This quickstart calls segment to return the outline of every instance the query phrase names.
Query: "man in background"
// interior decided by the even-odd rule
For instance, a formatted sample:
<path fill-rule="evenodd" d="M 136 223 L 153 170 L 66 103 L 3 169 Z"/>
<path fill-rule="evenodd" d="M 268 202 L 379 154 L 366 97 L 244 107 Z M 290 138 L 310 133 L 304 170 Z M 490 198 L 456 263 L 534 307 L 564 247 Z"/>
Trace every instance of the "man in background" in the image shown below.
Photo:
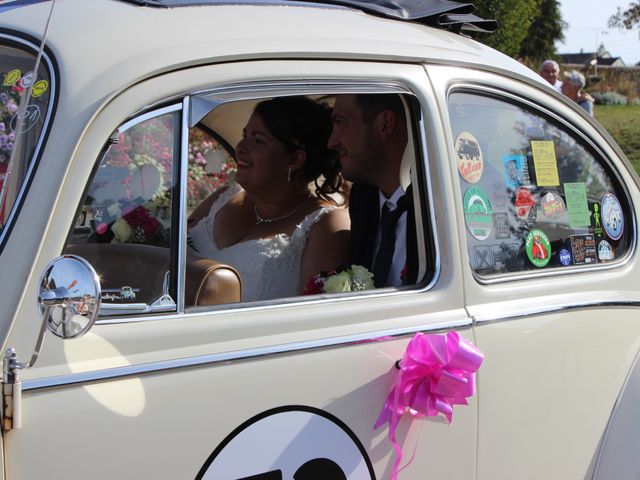
<path fill-rule="evenodd" d="M 541 64 L 539 74 L 548 82 L 559 92 L 561 92 L 562 84 L 563 82 L 559 80 L 560 74 L 560 68 L 557 62 L 553 61 L 555 60 L 548 59 Z"/>

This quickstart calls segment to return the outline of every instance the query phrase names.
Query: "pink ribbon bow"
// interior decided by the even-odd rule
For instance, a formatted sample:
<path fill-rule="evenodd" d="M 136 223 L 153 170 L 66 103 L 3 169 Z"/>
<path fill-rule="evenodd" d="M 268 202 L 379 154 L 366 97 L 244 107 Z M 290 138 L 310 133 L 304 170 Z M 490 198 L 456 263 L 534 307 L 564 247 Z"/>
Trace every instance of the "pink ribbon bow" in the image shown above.
<path fill-rule="evenodd" d="M 396 480 L 403 451 L 396 440 L 395 433 L 401 417 L 408 408 L 412 416 L 436 416 L 443 413 L 448 423 L 452 423 L 453 405 L 467 405 L 467 398 L 475 394 L 475 372 L 479 369 L 484 357 L 481 351 L 456 332 L 449 332 L 445 335 L 441 335 L 417 333 L 409 343 L 400 364 L 400 371 L 396 377 L 396 381 L 373 428 L 377 428 L 389 422 L 389 438 L 393 445 L 397 455 L 394 465 L 392 479 Z"/>

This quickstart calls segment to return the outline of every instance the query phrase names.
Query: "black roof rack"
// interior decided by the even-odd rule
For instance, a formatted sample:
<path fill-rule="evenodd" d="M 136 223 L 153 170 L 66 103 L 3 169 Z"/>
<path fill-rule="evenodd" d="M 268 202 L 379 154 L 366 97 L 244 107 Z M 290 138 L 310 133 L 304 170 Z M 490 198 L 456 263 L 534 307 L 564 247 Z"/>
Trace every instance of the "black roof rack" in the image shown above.
<path fill-rule="evenodd" d="M 166 8 L 174 7 L 217 4 L 222 5 L 244 4 L 259 5 L 302 5 L 306 4 L 331 5 L 358 9 L 364 12 L 392 19 L 415 22 L 459 33 L 463 31 L 492 32 L 496 30 L 498 23 L 494 20 L 485 20 L 473 14 L 475 8 L 472 3 L 463 3 L 451 0 L 120 0 L 142 6 Z"/>

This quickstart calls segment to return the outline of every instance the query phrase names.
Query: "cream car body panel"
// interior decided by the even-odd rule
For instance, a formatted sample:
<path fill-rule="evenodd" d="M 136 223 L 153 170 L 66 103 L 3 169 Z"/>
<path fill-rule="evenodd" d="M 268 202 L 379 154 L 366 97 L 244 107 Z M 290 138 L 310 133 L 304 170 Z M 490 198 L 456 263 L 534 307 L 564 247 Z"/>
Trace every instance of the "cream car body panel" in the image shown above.
<path fill-rule="evenodd" d="M 640 349 L 638 314 L 638 273 L 633 266 L 637 260 L 633 250 L 618 265 L 598 265 L 587 271 L 528 272 L 515 281 L 506 276 L 488 283 L 477 277 L 471 269 L 467 248 L 463 246 L 465 304 L 474 321 L 478 347 L 491 354 L 482 368 L 480 386 L 478 479 L 502 478 L 506 470 L 519 478 L 588 478 L 599 454 L 604 432 L 621 390 Z M 489 74 L 480 73 L 473 84 L 461 76 L 462 72 L 443 67 L 429 67 L 428 72 L 446 112 L 445 93 L 464 86 L 490 88 L 499 94 L 536 102 L 537 108 L 550 112 L 571 128 L 602 152 L 605 158 L 613 159 L 618 156 L 612 146 L 604 141 L 588 118 L 577 118 L 576 111 L 526 86 Z M 632 202 L 636 204 L 640 201 L 632 167 L 624 163 L 611 161 Z M 629 472 L 612 469 L 608 478 L 628 478 Z M 465 230 L 464 222 L 459 222 L 459 229 Z M 634 231 L 636 219 L 630 219 Z"/>

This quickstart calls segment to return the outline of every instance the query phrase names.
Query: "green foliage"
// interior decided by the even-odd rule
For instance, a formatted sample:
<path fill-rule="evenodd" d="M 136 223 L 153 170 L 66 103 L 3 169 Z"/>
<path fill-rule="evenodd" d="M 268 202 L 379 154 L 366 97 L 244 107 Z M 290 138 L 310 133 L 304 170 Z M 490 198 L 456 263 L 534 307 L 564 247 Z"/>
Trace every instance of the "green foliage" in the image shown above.
<path fill-rule="evenodd" d="M 630 29 L 634 28 L 636 26 L 640 26 L 640 2 L 636 2 L 630 3 L 627 9 L 623 11 L 618 6 L 617 13 L 611 16 L 608 23 L 609 27 L 613 28 Z"/>
<path fill-rule="evenodd" d="M 631 162 L 638 173 L 640 173 L 640 106 L 634 105 L 596 105 L 594 111 L 595 117 L 616 141 Z"/>
<path fill-rule="evenodd" d="M 530 27 L 536 17 L 540 0 L 474 0 L 476 8 L 475 13 L 483 18 L 498 20 L 498 28 L 495 33 L 487 34 L 480 33 L 472 35 L 474 38 L 512 57 L 519 56 L 522 44 L 526 37 Z"/>
<path fill-rule="evenodd" d="M 512 57 L 526 59 L 528 64 L 538 64 L 545 59 L 556 57 L 555 42 L 563 39 L 563 30 L 566 26 L 562 19 L 558 0 L 474 0 L 476 14 L 483 18 L 490 18 L 498 21 L 498 30 L 491 34 L 473 34 L 474 38 Z"/>
<path fill-rule="evenodd" d="M 562 19 L 558 0 L 539 0 L 539 8 L 533 21 L 521 45 L 519 56 L 533 62 L 537 65 L 547 59 L 555 57 L 556 53 L 555 46 L 555 41 L 562 41 L 564 37 L 563 31 L 566 27 L 566 23 Z"/>

